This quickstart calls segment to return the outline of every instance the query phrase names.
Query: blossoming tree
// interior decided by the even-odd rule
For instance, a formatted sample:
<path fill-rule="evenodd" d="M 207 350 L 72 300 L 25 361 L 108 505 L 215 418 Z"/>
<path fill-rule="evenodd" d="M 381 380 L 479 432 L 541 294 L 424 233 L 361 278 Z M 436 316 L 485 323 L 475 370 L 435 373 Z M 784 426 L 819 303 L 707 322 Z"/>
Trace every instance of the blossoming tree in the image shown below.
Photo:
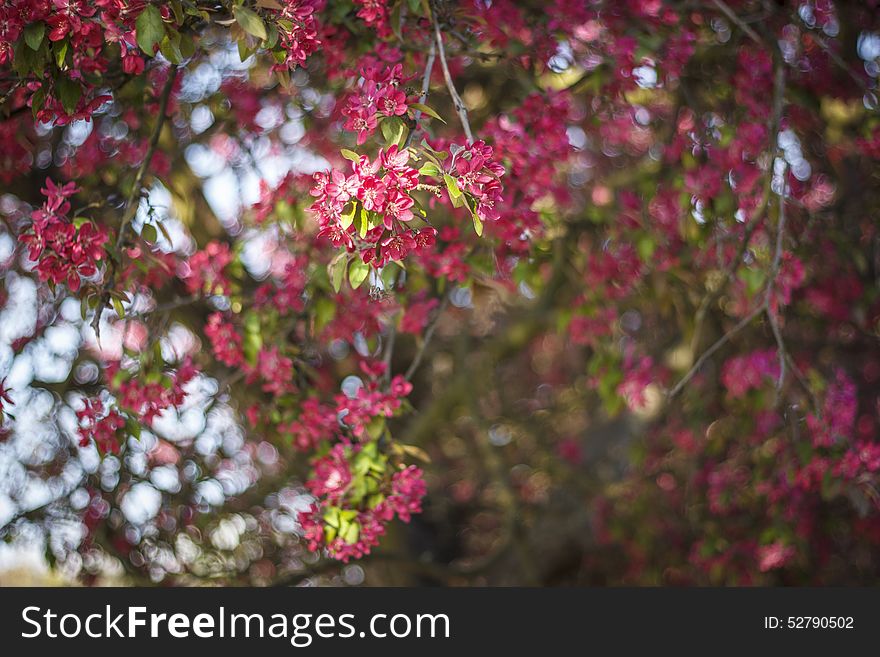
<path fill-rule="evenodd" d="M 293 583 L 321 576 L 398 583 L 840 583 L 874 581 L 880 573 L 880 226 L 878 220 L 880 5 L 826 0 L 556 0 L 545 2 L 502 0 L 0 0 L 0 285 L 1 533 L 8 542 L 38 541 L 59 567 L 88 581 L 118 571 L 135 581 Z"/>

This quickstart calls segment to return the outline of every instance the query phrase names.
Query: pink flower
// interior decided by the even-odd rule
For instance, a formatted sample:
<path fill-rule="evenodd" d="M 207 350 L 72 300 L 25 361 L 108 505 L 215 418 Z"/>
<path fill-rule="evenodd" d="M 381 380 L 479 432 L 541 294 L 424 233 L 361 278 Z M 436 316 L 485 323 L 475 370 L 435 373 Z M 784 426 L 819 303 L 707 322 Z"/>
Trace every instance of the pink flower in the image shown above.
<path fill-rule="evenodd" d="M 79 445 L 86 448 L 93 440 L 100 453 L 105 454 L 110 453 L 114 454 L 120 452 L 120 441 L 119 430 L 125 426 L 125 420 L 116 409 L 105 410 L 104 403 L 99 399 L 91 399 L 87 398 L 83 400 L 84 406 L 82 410 L 77 411 L 76 415 L 79 426 L 78 431 L 80 438 Z"/>
<path fill-rule="evenodd" d="M 242 338 L 236 331 L 233 325 L 225 321 L 221 313 L 217 312 L 210 315 L 204 329 L 206 335 L 211 343 L 213 356 L 219 361 L 231 367 L 241 366 L 244 360 L 242 349 Z"/>
<path fill-rule="evenodd" d="M 362 180 L 356 196 L 362 203 L 365 210 L 372 211 L 381 212 L 384 208 L 386 196 L 386 189 L 384 183 L 374 176 L 370 176 Z"/>
<path fill-rule="evenodd" d="M 392 87 L 386 87 L 383 91 L 378 100 L 378 107 L 381 112 L 387 116 L 397 116 L 405 114 L 408 108 L 406 100 L 406 95 L 399 89 Z"/>
<path fill-rule="evenodd" d="M 759 389 L 768 381 L 774 381 L 778 378 L 780 369 L 776 349 L 759 350 L 743 356 L 732 357 L 725 362 L 721 371 L 721 380 L 732 400 L 745 396 L 749 390 Z"/>
<path fill-rule="evenodd" d="M 413 302 L 407 307 L 401 320 L 400 327 L 401 332 L 417 335 L 422 331 L 427 324 L 432 310 L 439 305 L 439 301 L 435 297 L 427 300 L 418 300 Z"/>
<path fill-rule="evenodd" d="M 346 492 L 352 480 L 352 476 L 348 463 L 345 446 L 341 444 L 336 444 L 328 455 L 317 460 L 313 465 L 313 476 L 308 480 L 307 485 L 311 493 L 317 497 L 326 497 L 328 503 L 333 504 L 339 503 Z"/>
<path fill-rule="evenodd" d="M 781 568 L 788 564 L 796 555 L 796 551 L 792 546 L 788 546 L 780 541 L 776 541 L 768 545 L 760 546 L 757 553 L 759 569 L 763 572 Z"/>
<path fill-rule="evenodd" d="M 231 291 L 231 285 L 225 273 L 225 268 L 232 262 L 233 257 L 228 244 L 212 241 L 207 244 L 204 249 L 192 255 L 184 266 L 181 276 L 185 283 L 190 293 L 203 293 L 211 295 L 228 295 Z"/>
<path fill-rule="evenodd" d="M 807 415 L 807 426 L 812 434 L 814 447 L 829 447 L 838 443 L 851 439 L 858 407 L 857 389 L 853 382 L 842 370 L 837 369 L 834 380 L 827 388 L 821 417 L 811 413 Z"/>

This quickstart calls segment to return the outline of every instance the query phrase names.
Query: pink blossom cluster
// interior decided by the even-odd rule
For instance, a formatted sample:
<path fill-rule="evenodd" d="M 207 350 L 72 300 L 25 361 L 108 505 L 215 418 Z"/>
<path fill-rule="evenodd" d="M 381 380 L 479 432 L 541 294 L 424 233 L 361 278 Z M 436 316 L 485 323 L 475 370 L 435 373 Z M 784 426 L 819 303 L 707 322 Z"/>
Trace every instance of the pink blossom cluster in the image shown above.
<path fill-rule="evenodd" d="M 237 367 L 243 363 L 242 338 L 233 324 L 225 319 L 222 313 L 216 312 L 209 315 L 203 330 L 210 343 L 213 356 L 220 362 L 230 367 Z"/>
<path fill-rule="evenodd" d="M 425 294 L 420 294 L 409 303 L 405 310 L 400 322 L 400 332 L 409 333 L 416 335 L 420 334 L 428 323 L 431 312 L 441 303 L 435 298 L 425 299 Z"/>
<path fill-rule="evenodd" d="M 235 259 L 228 244 L 215 241 L 206 244 L 205 249 L 195 252 L 181 267 L 180 276 L 191 294 L 200 293 L 211 295 L 228 295 L 231 291 L 231 285 L 225 269 Z"/>
<path fill-rule="evenodd" d="M 319 236 L 327 238 L 335 246 L 342 246 L 351 251 L 359 251 L 364 262 L 380 267 L 392 260 L 402 260 L 409 252 L 421 250 L 433 244 L 436 230 L 429 226 L 418 230 L 410 228 L 408 224 L 413 218 L 414 199 L 411 194 L 419 184 L 419 172 L 408 165 L 410 155 L 408 150 L 399 150 L 395 144 L 380 153 L 380 157 L 372 161 L 365 154 L 351 164 L 352 172 L 349 176 L 335 169 L 328 173 L 320 172 L 315 174 L 315 184 L 310 193 L 317 198 L 310 209 L 317 215 L 320 227 Z M 364 212 L 369 224 L 360 228 L 358 211 Z"/>
<path fill-rule="evenodd" d="M 255 362 L 247 362 L 243 346 L 244 340 L 234 324 L 221 313 L 217 312 L 210 315 L 204 328 L 205 334 L 211 345 L 211 352 L 218 361 L 232 368 L 239 369 L 246 375 L 246 382 L 250 384 L 259 383 L 262 391 L 276 397 L 295 392 L 294 378 L 295 374 L 293 360 L 282 352 L 278 345 L 263 346 L 256 351 Z"/>
<path fill-rule="evenodd" d="M 66 283 L 71 291 L 75 292 L 80 289 L 82 277 L 91 277 L 97 275 L 99 264 L 106 256 L 104 245 L 108 239 L 106 230 L 90 221 L 85 221 L 77 225 L 67 217 L 71 209 L 69 198 L 77 192 L 76 184 L 72 182 L 59 186 L 47 177 L 46 186 L 40 190 L 46 198 L 43 205 L 31 214 L 32 222 L 30 230 L 21 235 L 20 239 L 28 248 L 29 260 L 37 262 L 37 270 L 41 279 L 55 284 Z"/>
<path fill-rule="evenodd" d="M 389 8 L 387 0 L 354 0 L 359 7 L 357 15 L 366 25 L 374 29 L 379 37 L 384 38 L 391 34 L 391 30 L 389 22 Z"/>
<path fill-rule="evenodd" d="M 86 448 L 93 440 L 101 454 L 117 454 L 120 450 L 119 430 L 125 426 L 125 418 L 114 408 L 108 410 L 102 400 L 97 398 L 87 398 L 83 400 L 84 408 L 76 412 L 78 424 L 79 445 Z"/>
<path fill-rule="evenodd" d="M 730 398 L 734 399 L 743 397 L 751 390 L 759 389 L 768 381 L 778 378 L 780 370 L 778 355 L 775 349 L 757 350 L 745 355 L 731 357 L 723 364 L 721 372 L 721 382 L 727 390 Z"/>
<path fill-rule="evenodd" d="M 67 58 L 74 65 L 63 74 L 80 89 L 74 110 L 70 113 L 64 109 L 56 85 L 49 76 L 42 80 L 31 80 L 27 86 L 31 103 L 38 92 L 48 92 L 41 107 L 37 108 L 37 118 L 45 122 L 56 121 L 60 126 L 76 119 L 89 119 L 93 113 L 111 97 L 98 93 L 100 86 L 88 81 L 107 72 L 110 62 L 105 53 L 107 44 L 118 44 L 123 70 L 126 74 L 139 75 L 144 71 L 144 60 L 137 47 L 135 36 L 135 22 L 147 4 L 141 0 L 101 0 L 93 2 L 86 0 L 10 0 L 0 5 L 0 66 L 12 61 L 15 44 L 28 26 L 42 24 L 46 40 L 51 44 L 67 43 Z M 160 8 L 166 20 L 171 20 L 171 12 L 167 5 Z"/>
<path fill-rule="evenodd" d="M 407 396 L 412 390 L 412 384 L 399 375 L 392 378 L 387 391 L 382 388 L 378 380 L 370 381 L 364 386 L 359 388 L 353 397 L 340 394 L 335 397 L 336 409 L 342 423 L 351 433 L 355 438 L 362 439 L 366 435 L 368 426 L 373 419 L 377 417 L 391 418 L 401 406 L 403 398 Z"/>
<path fill-rule="evenodd" d="M 336 505 L 340 503 L 345 495 L 352 481 L 352 475 L 349 463 L 351 448 L 342 443 L 338 443 L 330 449 L 328 455 L 317 459 L 313 464 L 313 474 L 305 484 L 311 494 L 320 498 L 325 498 L 327 503 L 331 505 Z"/>
<path fill-rule="evenodd" d="M 776 541 L 766 545 L 760 546 L 757 551 L 758 565 L 761 572 L 765 572 L 783 567 L 794 559 L 797 553 L 794 547 L 786 544 L 780 541 Z"/>
<path fill-rule="evenodd" d="M 303 295 L 306 289 L 308 282 L 307 268 L 309 263 L 304 255 L 298 255 L 293 257 L 291 261 L 285 264 L 283 272 L 280 278 L 260 285 L 254 293 L 254 307 L 258 309 L 272 308 L 281 315 L 286 315 L 302 311 L 304 307 Z"/>
<path fill-rule="evenodd" d="M 362 145 L 376 130 L 379 118 L 405 115 L 408 108 L 408 99 L 401 87 L 405 82 L 402 73 L 402 65 L 398 64 L 390 67 L 377 63 L 362 67 L 360 83 L 348 97 L 342 112 L 347 118 L 344 125 L 345 129 L 357 132 L 357 144 Z"/>
<path fill-rule="evenodd" d="M 653 360 L 650 356 L 644 355 L 639 357 L 628 353 L 623 362 L 623 379 L 617 388 L 617 392 L 625 401 L 630 410 L 636 411 L 645 407 L 647 403 L 646 391 L 649 385 L 657 379 Z"/>
<path fill-rule="evenodd" d="M 519 106 L 487 123 L 482 132 L 488 141 L 494 144 L 496 158 L 508 164 L 509 174 L 505 179 L 505 201 L 495 208 L 500 215 L 492 230 L 514 251 L 525 251 L 531 242 L 528 236 L 541 233 L 544 227 L 534 206 L 538 200 L 552 198 L 560 209 L 570 206 L 571 198 L 565 178 L 561 175 L 574 152 L 567 134 L 567 122 L 572 113 L 570 98 L 564 91 L 548 94 L 531 93 Z"/>
<path fill-rule="evenodd" d="M 322 404 L 318 399 L 309 398 L 300 403 L 300 414 L 299 418 L 279 428 L 282 433 L 290 435 L 294 446 L 301 451 L 314 450 L 322 440 L 326 440 L 328 436 L 333 436 L 339 429 L 336 410 L 330 405 Z"/>
<path fill-rule="evenodd" d="M 8 184 L 28 171 L 33 159 L 30 149 L 22 137 L 24 122 L 20 119 L 11 118 L 0 122 L 0 143 L 4 144 L 0 154 L 0 182 Z"/>
<path fill-rule="evenodd" d="M 281 0 L 281 10 L 273 10 L 278 21 L 280 43 L 286 54 L 283 66 L 292 69 L 298 66 L 304 66 L 307 58 L 318 50 L 321 44 L 318 35 L 320 27 L 314 14 L 325 6 L 325 0 Z"/>
<path fill-rule="evenodd" d="M 807 416 L 807 426 L 811 433 L 814 446 L 819 447 L 829 447 L 844 441 L 850 441 L 853 437 L 854 426 L 858 408 L 857 389 L 855 383 L 841 370 L 837 370 L 835 378 L 830 384 L 826 392 L 823 407 L 820 415 L 812 413 Z"/>
<path fill-rule="evenodd" d="M 297 391 L 294 382 L 294 365 L 292 359 L 282 353 L 281 349 L 276 345 L 263 347 L 258 351 L 256 366 L 252 368 L 245 364 L 245 370 L 247 374 L 246 380 L 248 383 L 261 382 L 261 389 L 265 392 L 277 397 Z"/>
<path fill-rule="evenodd" d="M 421 502 L 427 491 L 421 468 L 410 466 L 392 473 L 389 484 L 386 478 L 372 504 L 350 507 L 346 501 L 355 478 L 349 466 L 352 449 L 336 444 L 329 455 L 315 462 L 313 477 L 306 484 L 312 493 L 322 498 L 307 510 L 299 514 L 299 519 L 308 548 L 312 551 L 326 550 L 330 557 L 345 562 L 367 555 L 385 533 L 387 524 L 396 518 L 409 523 L 413 514 L 421 513 Z M 345 524 L 341 529 L 335 525 L 340 517 Z M 332 515 L 327 513 L 328 507 L 333 509 Z"/>
<path fill-rule="evenodd" d="M 598 345 L 601 339 L 612 335 L 617 317 L 617 312 L 615 308 L 610 306 L 603 306 L 591 314 L 587 315 L 578 315 L 573 317 L 568 327 L 568 335 L 572 343 L 594 347 Z"/>
<path fill-rule="evenodd" d="M 117 399 L 118 406 L 148 426 L 167 409 L 179 407 L 186 397 L 185 387 L 198 373 L 192 362 L 187 359 L 175 370 L 155 376 L 140 375 L 134 376 L 122 369 L 118 361 L 110 363 L 105 370 L 110 389 Z"/>
<path fill-rule="evenodd" d="M 505 169 L 496 159 L 493 148 L 480 139 L 461 149 L 453 151 L 448 173 L 455 177 L 458 188 L 469 195 L 474 204 L 472 209 L 483 222 L 496 222 L 500 217 L 500 205 L 503 200 L 500 178 L 505 174 Z"/>

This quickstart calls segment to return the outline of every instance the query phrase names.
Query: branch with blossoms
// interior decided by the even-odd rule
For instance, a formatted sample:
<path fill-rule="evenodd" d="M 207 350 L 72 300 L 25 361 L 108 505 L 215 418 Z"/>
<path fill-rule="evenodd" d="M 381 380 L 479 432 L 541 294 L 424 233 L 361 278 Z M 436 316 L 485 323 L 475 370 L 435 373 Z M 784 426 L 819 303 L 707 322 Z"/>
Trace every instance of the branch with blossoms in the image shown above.
<path fill-rule="evenodd" d="M 357 572 L 338 565 L 357 558 L 398 564 L 400 571 L 442 582 L 768 582 L 801 559 L 803 572 L 828 572 L 802 546 L 851 543 L 828 562 L 863 564 L 877 528 L 870 492 L 880 472 L 876 441 L 878 240 L 870 181 L 880 149 L 874 16 L 858 3 L 801 3 L 796 14 L 767 2 L 653 3 L 259 0 L 175 1 L 9 0 L 0 4 L 0 306 L 4 314 L 0 391 L 0 450 L 20 455 L 30 415 L 44 411 L 54 440 L 43 441 L 40 464 L 17 464 L 60 496 L 43 515 L 82 521 L 81 570 L 114 556 L 135 581 L 266 583 Z M 424 510 L 428 517 L 405 532 L 438 549 L 410 557 L 389 528 Z M 156 513 L 145 520 L 129 513 L 144 491 Z M 19 508 L 4 539 L 41 514 Z"/>

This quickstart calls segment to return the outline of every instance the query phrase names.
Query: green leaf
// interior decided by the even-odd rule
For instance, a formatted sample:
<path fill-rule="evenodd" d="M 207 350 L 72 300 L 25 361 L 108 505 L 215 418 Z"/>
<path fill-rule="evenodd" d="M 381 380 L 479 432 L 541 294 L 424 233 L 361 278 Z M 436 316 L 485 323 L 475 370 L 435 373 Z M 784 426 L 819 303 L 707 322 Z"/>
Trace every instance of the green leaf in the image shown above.
<path fill-rule="evenodd" d="M 483 233 L 483 224 L 476 212 L 472 212 L 472 217 L 473 221 L 474 229 L 477 235 L 477 236 L 481 237 Z"/>
<path fill-rule="evenodd" d="M 411 103 L 409 107 L 438 120 L 445 124 L 446 122 L 434 109 L 429 106 L 422 103 Z"/>
<path fill-rule="evenodd" d="M 20 75 L 24 77 L 28 76 L 32 73 L 36 74 L 38 78 L 42 78 L 44 69 L 49 57 L 49 49 L 46 41 L 42 42 L 36 51 L 31 49 L 23 39 L 17 42 L 14 49 L 13 62 L 13 70 Z"/>
<path fill-rule="evenodd" d="M 419 170 L 419 174 L 421 175 L 434 177 L 440 175 L 441 171 L 439 167 L 435 164 L 431 162 L 426 162 Z"/>
<path fill-rule="evenodd" d="M 465 205 L 465 200 L 462 192 L 458 186 L 456 179 L 452 176 L 448 174 L 444 174 L 444 180 L 453 206 L 457 208 Z"/>
<path fill-rule="evenodd" d="M 348 229 L 352 225 L 357 208 L 357 203 L 352 203 L 350 210 L 346 212 L 343 212 L 340 216 L 340 221 L 343 229 Z"/>
<path fill-rule="evenodd" d="M 656 245 L 653 239 L 648 234 L 640 238 L 637 243 L 637 250 L 643 262 L 648 263 L 650 262 L 656 248 Z"/>
<path fill-rule="evenodd" d="M 124 308 L 121 301 L 117 298 L 111 297 L 112 304 L 117 314 L 120 319 L 124 319 L 125 315 Z"/>
<path fill-rule="evenodd" d="M 386 421 L 385 417 L 377 416 L 370 421 L 366 427 L 368 435 L 374 440 L 378 440 L 384 433 L 386 428 Z"/>
<path fill-rule="evenodd" d="M 267 49 L 271 49 L 275 47 L 279 40 L 279 31 L 276 25 L 270 23 L 267 27 L 267 32 L 268 32 L 265 44 L 264 45 Z"/>
<path fill-rule="evenodd" d="M 369 228 L 369 220 L 367 212 L 363 207 L 361 207 L 360 214 L 360 220 L 358 229 L 359 235 L 362 239 L 365 237 L 367 232 Z"/>
<path fill-rule="evenodd" d="M 147 241 L 147 242 L 154 243 L 156 242 L 158 237 L 157 230 L 155 226 L 151 224 L 147 224 L 142 227 L 141 232 L 141 237 Z"/>
<path fill-rule="evenodd" d="M 338 528 L 340 524 L 340 508 L 333 506 L 335 507 L 328 507 L 325 511 L 323 515 L 323 520 L 326 525 L 330 527 Z"/>
<path fill-rule="evenodd" d="M 160 12 L 156 5 L 148 4 L 136 20 L 136 36 L 138 45 L 148 56 L 153 56 L 155 46 L 161 42 L 165 35 L 165 26 Z"/>
<path fill-rule="evenodd" d="M 340 152 L 344 158 L 353 162 L 357 162 L 360 160 L 360 156 L 356 153 L 348 149 L 343 148 Z"/>
<path fill-rule="evenodd" d="M 39 111 L 43 109 L 48 93 L 48 88 L 46 84 L 42 84 L 40 88 L 35 91 L 32 97 L 32 110 L 35 120 Z"/>
<path fill-rule="evenodd" d="M 235 19 L 245 32 L 262 40 L 266 40 L 268 35 L 265 24 L 259 15 L 254 11 L 243 6 L 234 6 L 233 13 Z"/>
<path fill-rule="evenodd" d="M 169 29 L 168 34 L 161 40 L 160 47 L 160 51 L 165 58 L 169 60 L 173 64 L 180 64 L 183 59 L 183 56 L 178 45 L 180 38 L 179 34 L 176 31 Z"/>
<path fill-rule="evenodd" d="M 142 434 L 142 428 L 140 423 L 132 418 L 128 418 L 126 421 L 126 429 L 129 434 L 135 438 L 139 440 Z"/>
<path fill-rule="evenodd" d="M 342 283 L 348 263 L 348 253 L 342 252 L 333 259 L 328 265 L 327 270 L 330 281 L 333 288 L 336 293 L 340 291 Z"/>
<path fill-rule="evenodd" d="M 184 23 L 185 17 L 182 5 L 180 0 L 171 0 L 169 3 L 170 6 L 174 15 L 175 23 L 181 25 Z"/>
<path fill-rule="evenodd" d="M 191 35 L 185 33 L 180 35 L 179 51 L 185 60 L 191 57 L 195 54 L 196 47 Z"/>
<path fill-rule="evenodd" d="M 353 260 L 353 261 L 349 269 L 349 281 L 353 289 L 357 289 L 366 279 L 369 274 L 370 269 L 370 265 L 357 258 Z"/>
<path fill-rule="evenodd" d="M 59 69 L 63 69 L 69 45 L 68 39 L 65 39 L 61 41 L 53 44 L 53 48 L 56 64 Z"/>
<path fill-rule="evenodd" d="M 237 45 L 240 62 L 245 62 L 255 51 L 248 47 L 246 40 L 241 40 L 237 42 Z"/>
<path fill-rule="evenodd" d="M 25 41 L 30 48 L 35 51 L 39 49 L 45 33 L 45 23 L 41 22 L 28 24 L 24 31 L 24 37 Z"/>
<path fill-rule="evenodd" d="M 56 83 L 56 89 L 58 96 L 63 108 L 67 114 L 73 114 L 82 95 L 82 89 L 79 83 L 64 76 L 61 76 Z"/>
<path fill-rule="evenodd" d="M 332 300 L 325 296 L 321 296 L 316 299 L 314 303 L 315 330 L 319 333 L 334 317 L 336 313 L 336 305 Z"/>
<path fill-rule="evenodd" d="M 448 190 L 451 197 L 455 198 L 459 198 L 463 194 L 458 186 L 457 181 L 453 176 L 444 173 L 444 180 Z"/>
<path fill-rule="evenodd" d="M 388 147 L 395 143 L 400 147 L 405 142 L 408 130 L 403 120 L 396 116 L 384 118 L 381 122 L 381 132 Z"/>
<path fill-rule="evenodd" d="M 343 529 L 341 529 L 341 538 L 348 544 L 353 544 L 357 543 L 359 536 L 359 531 L 360 527 L 358 523 L 354 522 L 349 524 Z"/>

